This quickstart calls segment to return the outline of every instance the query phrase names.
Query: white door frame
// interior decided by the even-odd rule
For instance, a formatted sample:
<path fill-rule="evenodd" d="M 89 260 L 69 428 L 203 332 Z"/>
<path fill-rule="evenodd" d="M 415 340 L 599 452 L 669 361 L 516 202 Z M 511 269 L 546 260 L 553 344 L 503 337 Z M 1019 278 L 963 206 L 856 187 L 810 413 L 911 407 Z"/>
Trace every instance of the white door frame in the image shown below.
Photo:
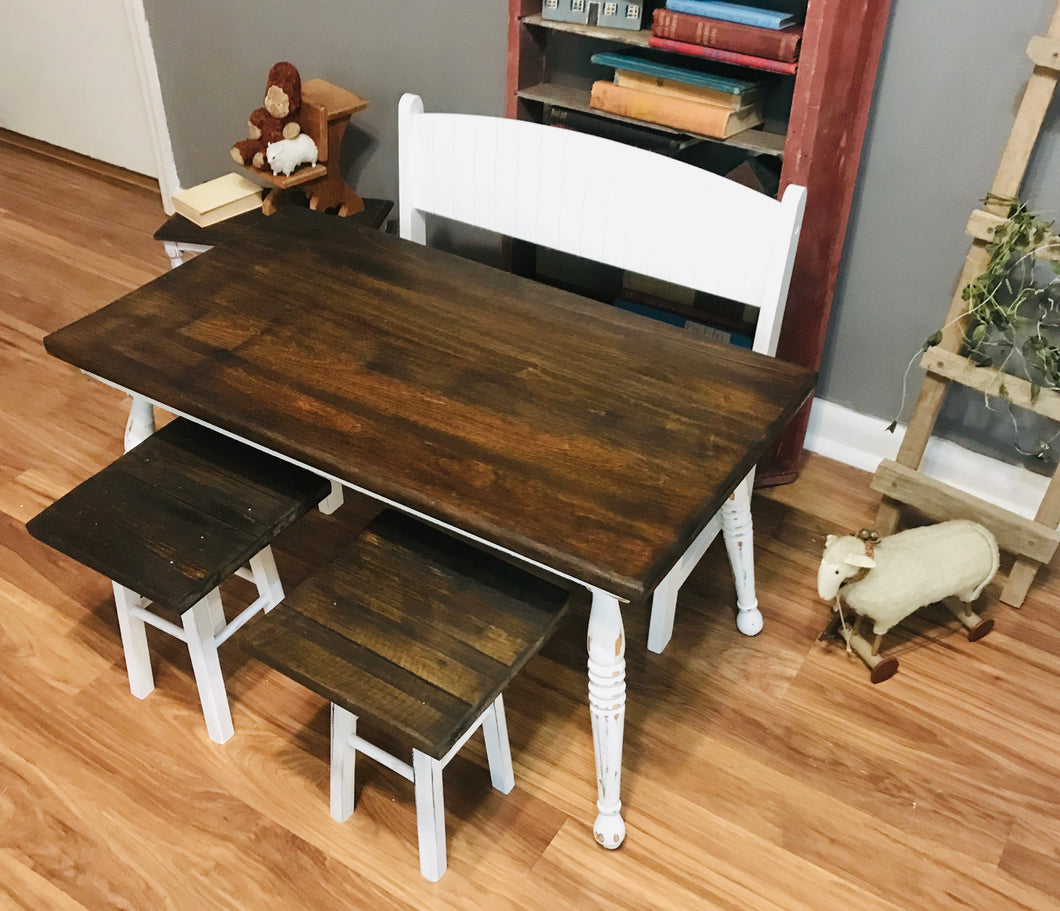
<path fill-rule="evenodd" d="M 163 208 L 168 215 L 173 214 L 172 195 L 180 189 L 157 69 L 157 65 L 142 0 L 122 0 L 139 78 L 142 96 L 147 114 Z"/>

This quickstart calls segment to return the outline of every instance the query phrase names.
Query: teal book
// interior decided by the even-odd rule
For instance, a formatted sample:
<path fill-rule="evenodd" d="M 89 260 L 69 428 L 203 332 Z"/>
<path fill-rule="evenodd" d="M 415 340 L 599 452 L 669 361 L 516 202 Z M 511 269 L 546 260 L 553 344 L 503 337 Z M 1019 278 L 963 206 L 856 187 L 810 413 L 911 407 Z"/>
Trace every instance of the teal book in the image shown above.
<path fill-rule="evenodd" d="M 709 18 L 776 30 L 782 29 L 798 24 L 802 17 L 785 11 L 728 2 L 724 0 L 666 0 L 666 8 L 678 12 Z"/>
<path fill-rule="evenodd" d="M 595 53 L 590 59 L 592 63 L 612 67 L 618 70 L 631 71 L 737 95 L 758 89 L 769 82 L 768 78 L 747 78 L 748 70 L 691 57 L 684 58 L 679 64 L 673 63 L 674 55 L 649 49 L 634 48 L 629 50 Z"/>

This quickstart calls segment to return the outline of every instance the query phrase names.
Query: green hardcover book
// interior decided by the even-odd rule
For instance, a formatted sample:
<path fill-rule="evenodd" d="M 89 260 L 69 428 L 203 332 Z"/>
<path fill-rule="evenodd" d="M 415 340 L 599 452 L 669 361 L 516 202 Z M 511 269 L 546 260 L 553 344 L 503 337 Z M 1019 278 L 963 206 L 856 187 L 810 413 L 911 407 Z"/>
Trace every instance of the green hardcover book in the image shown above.
<path fill-rule="evenodd" d="M 673 63 L 673 55 L 654 51 L 650 49 L 635 48 L 630 50 L 595 53 L 590 59 L 592 63 L 613 67 L 618 70 L 640 72 L 660 78 L 738 95 L 758 90 L 770 82 L 769 78 L 748 78 L 746 69 L 724 65 L 691 57 L 677 65 Z"/>

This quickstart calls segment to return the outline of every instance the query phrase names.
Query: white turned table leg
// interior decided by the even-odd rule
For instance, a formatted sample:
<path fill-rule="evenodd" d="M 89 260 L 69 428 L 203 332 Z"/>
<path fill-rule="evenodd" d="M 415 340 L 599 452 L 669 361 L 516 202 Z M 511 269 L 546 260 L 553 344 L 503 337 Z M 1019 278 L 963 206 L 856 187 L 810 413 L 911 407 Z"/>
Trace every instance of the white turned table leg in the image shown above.
<path fill-rule="evenodd" d="M 129 416 L 125 430 L 124 445 L 126 453 L 155 432 L 155 424 L 153 406 L 149 400 L 137 395 L 132 395 Z"/>
<path fill-rule="evenodd" d="M 740 632 L 748 636 L 755 635 L 761 631 L 763 623 L 755 591 L 753 532 L 750 498 L 753 474 L 742 482 L 721 508 L 722 532 L 734 577 L 737 599 L 737 625 Z"/>
<path fill-rule="evenodd" d="M 598 789 L 598 814 L 594 826 L 594 835 L 599 844 L 609 849 L 619 848 L 625 836 L 625 825 L 621 815 L 620 789 L 626 692 L 624 655 L 625 638 L 618 598 L 593 589 L 587 638 L 588 660 L 588 691 L 596 761 Z"/>

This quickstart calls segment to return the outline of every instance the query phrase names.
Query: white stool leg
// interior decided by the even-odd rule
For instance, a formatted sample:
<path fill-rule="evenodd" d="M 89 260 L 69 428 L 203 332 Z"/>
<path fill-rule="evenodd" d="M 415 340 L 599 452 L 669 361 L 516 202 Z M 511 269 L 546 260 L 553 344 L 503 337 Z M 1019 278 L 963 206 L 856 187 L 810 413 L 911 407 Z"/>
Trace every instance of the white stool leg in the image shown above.
<path fill-rule="evenodd" d="M 234 731 L 213 630 L 214 617 L 220 609 L 220 592 L 216 588 L 181 615 L 194 675 L 198 689 L 208 733 L 212 741 L 223 743 L 230 739 Z"/>
<path fill-rule="evenodd" d="M 333 702 L 331 709 L 330 807 L 332 817 L 339 822 L 347 821 L 355 807 L 355 778 L 356 748 L 350 739 L 356 734 L 357 717 Z"/>
<path fill-rule="evenodd" d="M 447 868 L 444 805 L 442 783 L 442 767 L 440 762 L 417 750 L 413 750 L 414 787 L 417 818 L 420 866 L 421 874 L 432 882 L 438 881 Z"/>
<path fill-rule="evenodd" d="M 220 635 L 224 630 L 227 623 L 223 608 L 223 604 L 218 592 L 218 597 L 204 599 L 209 617 L 211 633 L 215 636 Z"/>
<path fill-rule="evenodd" d="M 753 473 L 739 485 L 721 509 L 722 531 L 735 582 L 737 601 L 737 625 L 740 632 L 746 635 L 755 635 L 761 631 L 763 623 L 755 591 L 753 540 L 753 530 L 750 503 L 750 491 Z"/>
<path fill-rule="evenodd" d="M 679 586 L 674 585 L 669 574 L 659 584 L 653 593 L 649 624 L 648 640 L 647 645 L 649 651 L 657 654 L 662 652 L 672 637 L 676 611 L 677 597 Z"/>
<path fill-rule="evenodd" d="M 284 591 L 276 566 L 273 553 L 270 546 L 265 546 L 250 562 L 250 566 L 259 595 L 268 598 L 263 611 L 268 612 L 284 599 Z"/>
<path fill-rule="evenodd" d="M 331 481 L 331 493 L 318 504 L 318 508 L 321 513 L 327 515 L 334 513 L 337 509 L 343 505 L 344 499 L 343 487 L 337 481 Z"/>
<path fill-rule="evenodd" d="M 141 700 L 153 691 L 154 683 L 145 624 L 143 620 L 133 614 L 132 609 L 142 606 L 142 599 L 138 594 L 116 583 L 112 582 L 120 632 L 131 693 Z"/>
<path fill-rule="evenodd" d="M 513 789 L 515 781 L 503 700 L 501 695 L 495 701 L 482 716 L 482 727 L 493 788 L 507 794 Z"/>

